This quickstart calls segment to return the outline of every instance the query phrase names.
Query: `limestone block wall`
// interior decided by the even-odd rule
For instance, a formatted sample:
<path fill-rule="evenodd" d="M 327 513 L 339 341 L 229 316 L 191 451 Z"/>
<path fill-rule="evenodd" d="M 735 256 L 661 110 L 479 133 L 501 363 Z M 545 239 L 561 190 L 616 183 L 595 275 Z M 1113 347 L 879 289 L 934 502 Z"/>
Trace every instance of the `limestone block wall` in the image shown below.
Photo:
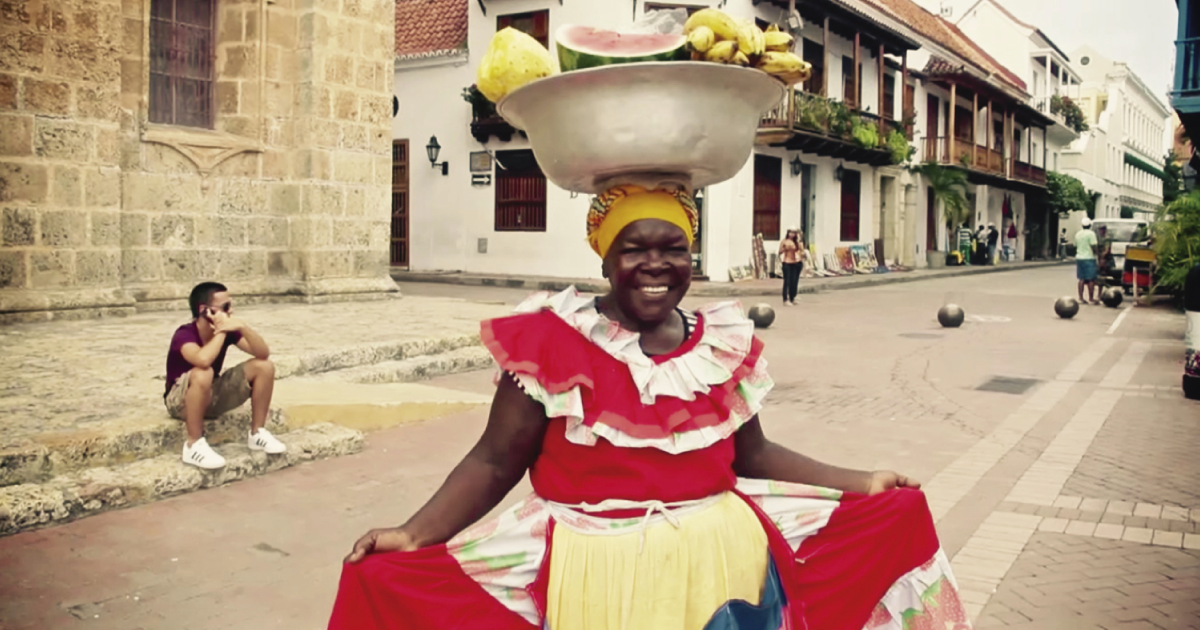
<path fill-rule="evenodd" d="M 120 186 L 117 97 L 122 80 L 118 54 L 124 35 L 119 0 L 66 0 L 53 2 L 6 2 L 0 6 L 0 313 L 15 308 L 93 309 L 98 312 L 129 307 L 131 301 L 120 289 Z"/>
<path fill-rule="evenodd" d="M 150 0 L 29 0 L 0 4 L 0 106 L 0 318 L 1 322 L 178 307 L 195 282 L 220 279 L 245 299 L 335 300 L 368 298 L 396 291 L 387 271 L 390 206 L 390 141 L 394 6 L 390 0 L 217 0 L 215 20 L 215 115 L 212 129 L 149 123 Z"/>

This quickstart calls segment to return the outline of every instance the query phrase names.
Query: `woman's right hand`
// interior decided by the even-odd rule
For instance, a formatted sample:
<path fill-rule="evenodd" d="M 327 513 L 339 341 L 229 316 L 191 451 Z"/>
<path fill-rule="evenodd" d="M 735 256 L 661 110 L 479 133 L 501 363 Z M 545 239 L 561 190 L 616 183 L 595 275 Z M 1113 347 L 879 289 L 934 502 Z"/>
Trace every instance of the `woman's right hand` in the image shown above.
<path fill-rule="evenodd" d="M 356 563 L 365 558 L 367 554 L 397 551 L 415 551 L 419 546 L 413 536 L 401 527 L 391 528 L 373 529 L 358 539 L 349 555 L 344 559 L 344 563 Z"/>

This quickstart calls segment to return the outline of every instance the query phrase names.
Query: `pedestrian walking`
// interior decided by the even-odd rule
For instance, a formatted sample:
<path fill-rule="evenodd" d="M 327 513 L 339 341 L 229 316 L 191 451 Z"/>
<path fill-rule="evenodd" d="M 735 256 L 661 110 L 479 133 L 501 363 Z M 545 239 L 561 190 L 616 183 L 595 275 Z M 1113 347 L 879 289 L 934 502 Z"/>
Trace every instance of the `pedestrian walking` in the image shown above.
<path fill-rule="evenodd" d="M 997 250 L 1000 234 L 996 228 L 994 222 L 989 222 L 986 234 L 987 260 L 986 265 L 995 265 Z"/>
<path fill-rule="evenodd" d="M 793 227 L 788 229 L 779 247 L 779 256 L 782 264 L 783 276 L 782 298 L 784 306 L 795 305 L 799 279 L 803 270 L 804 248 L 799 230 Z"/>
<path fill-rule="evenodd" d="M 1098 257 L 1099 247 L 1096 234 L 1091 230 L 1092 220 L 1085 217 L 1082 222 L 1082 228 L 1076 233 L 1074 238 L 1076 250 L 1077 278 L 1078 282 L 1077 287 L 1080 302 L 1096 304 L 1100 304 L 1099 300 L 1095 299 L 1096 280 L 1098 273 Z M 1088 288 L 1088 299 L 1084 299 L 1084 286 Z"/>

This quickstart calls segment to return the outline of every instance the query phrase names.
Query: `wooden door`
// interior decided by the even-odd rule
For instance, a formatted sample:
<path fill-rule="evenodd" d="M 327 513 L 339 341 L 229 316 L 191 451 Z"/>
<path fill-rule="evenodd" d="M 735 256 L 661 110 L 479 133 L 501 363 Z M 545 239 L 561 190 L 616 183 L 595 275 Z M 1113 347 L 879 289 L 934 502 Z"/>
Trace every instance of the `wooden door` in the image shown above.
<path fill-rule="evenodd" d="M 409 158 L 409 140 L 394 140 L 392 155 L 393 161 L 392 174 L 391 231 L 390 262 L 392 266 L 409 266 L 409 176 L 408 172 Z"/>
<path fill-rule="evenodd" d="M 926 251 L 937 251 L 936 239 L 938 221 L 937 223 L 936 201 L 932 187 L 927 187 L 927 205 L 926 222 L 927 224 Z"/>
<path fill-rule="evenodd" d="M 856 170 L 846 169 L 843 174 L 841 185 L 840 240 L 844 242 L 858 242 L 860 233 L 860 197 L 861 173 Z"/>
<path fill-rule="evenodd" d="M 933 161 L 940 161 L 938 146 L 939 129 L 938 125 L 939 119 L 939 100 L 937 96 L 931 94 L 927 96 L 926 118 L 926 134 L 925 159 Z"/>
<path fill-rule="evenodd" d="M 780 225 L 781 219 L 781 178 L 783 163 L 781 158 L 766 155 L 756 154 L 754 164 L 753 213 L 752 235 L 762 234 L 764 240 L 771 241 L 779 239 L 781 235 Z"/>

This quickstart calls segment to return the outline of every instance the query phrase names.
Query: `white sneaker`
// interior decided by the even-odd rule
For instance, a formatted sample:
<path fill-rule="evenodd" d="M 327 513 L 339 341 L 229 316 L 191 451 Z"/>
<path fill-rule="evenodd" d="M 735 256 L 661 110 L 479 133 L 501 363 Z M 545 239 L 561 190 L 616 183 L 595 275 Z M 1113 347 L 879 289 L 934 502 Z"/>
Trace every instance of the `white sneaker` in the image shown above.
<path fill-rule="evenodd" d="M 182 453 L 182 461 L 187 464 L 210 470 L 222 468 L 226 465 L 226 460 L 209 446 L 205 438 L 202 437 L 190 446 L 185 443 Z"/>
<path fill-rule="evenodd" d="M 260 451 L 264 451 L 269 454 L 280 454 L 286 452 L 287 447 L 264 428 L 260 428 L 257 432 L 249 434 L 247 445 L 250 450 Z"/>

